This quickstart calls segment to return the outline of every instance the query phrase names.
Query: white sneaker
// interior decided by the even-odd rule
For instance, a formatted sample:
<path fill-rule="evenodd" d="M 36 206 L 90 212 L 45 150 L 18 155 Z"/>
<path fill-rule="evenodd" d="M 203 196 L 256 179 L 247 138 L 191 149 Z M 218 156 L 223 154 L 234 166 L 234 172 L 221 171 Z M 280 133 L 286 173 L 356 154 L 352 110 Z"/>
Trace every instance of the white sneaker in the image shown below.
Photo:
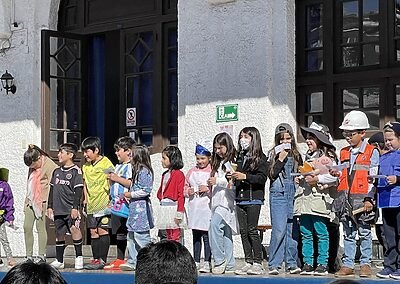
<path fill-rule="evenodd" d="M 195 262 L 196 268 L 196 270 L 199 270 L 200 268 L 200 263 L 199 262 Z"/>
<path fill-rule="evenodd" d="M 83 256 L 79 256 L 75 258 L 75 270 L 82 270 L 83 268 L 84 261 Z"/>
<path fill-rule="evenodd" d="M 252 267 L 248 269 L 247 274 L 250 275 L 260 275 L 265 273 L 264 269 L 262 265 L 263 264 L 255 263 L 251 266 Z"/>
<path fill-rule="evenodd" d="M 230 267 L 226 267 L 225 270 L 225 274 L 234 274 L 236 270 L 235 269 L 234 267 L 228 268 Z"/>
<path fill-rule="evenodd" d="M 202 268 L 200 269 L 199 270 L 200 273 L 210 273 L 211 271 L 211 266 L 210 262 L 205 261 Z"/>
<path fill-rule="evenodd" d="M 217 266 L 214 266 L 212 269 L 212 273 L 215 274 L 223 274 L 225 271 L 226 266 L 226 262 L 224 261 L 223 263 Z"/>
<path fill-rule="evenodd" d="M 240 275 L 247 275 L 248 270 L 252 267 L 252 264 L 246 262 L 242 267 L 236 270 L 235 269 L 235 274 Z"/>
<path fill-rule="evenodd" d="M 127 262 L 125 263 L 120 265 L 120 269 L 123 271 L 135 271 L 135 266 L 132 264 Z"/>
<path fill-rule="evenodd" d="M 55 260 L 51 263 L 49 264 L 53 267 L 59 269 L 64 269 L 64 263 L 59 262 L 57 259 Z"/>

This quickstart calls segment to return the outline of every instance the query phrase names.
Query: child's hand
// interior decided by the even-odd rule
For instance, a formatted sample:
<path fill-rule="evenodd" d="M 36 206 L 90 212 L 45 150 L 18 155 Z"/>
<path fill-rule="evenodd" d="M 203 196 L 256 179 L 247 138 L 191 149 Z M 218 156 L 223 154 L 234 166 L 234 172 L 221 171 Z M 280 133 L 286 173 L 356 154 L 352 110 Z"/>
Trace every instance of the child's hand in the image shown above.
<path fill-rule="evenodd" d="M 187 190 L 189 196 L 193 196 L 195 193 L 193 188 L 191 187 L 190 186 Z"/>
<path fill-rule="evenodd" d="M 118 179 L 119 176 L 117 174 L 113 173 L 109 173 L 108 175 L 107 173 L 107 179 L 114 182 Z"/>
<path fill-rule="evenodd" d="M 278 158 L 280 161 L 284 161 L 287 156 L 289 152 L 287 150 L 283 150 L 279 153 Z"/>
<path fill-rule="evenodd" d="M 123 195 L 124 198 L 130 199 L 132 196 L 130 192 L 124 192 Z"/>
<path fill-rule="evenodd" d="M 211 177 L 207 180 L 207 184 L 210 186 L 212 186 L 216 184 L 216 177 Z"/>
<path fill-rule="evenodd" d="M 209 187 L 205 185 L 200 185 L 199 188 L 199 193 L 204 193 L 209 192 Z"/>
<path fill-rule="evenodd" d="M 246 174 L 239 172 L 236 171 L 232 173 L 232 177 L 237 180 L 245 180 L 246 178 Z"/>
<path fill-rule="evenodd" d="M 47 210 L 47 214 L 48 218 L 52 220 L 53 222 L 54 220 L 54 216 L 53 209 L 52 208 L 48 208 Z"/>
<path fill-rule="evenodd" d="M 369 212 L 373 210 L 373 205 L 372 201 L 366 200 L 364 202 L 364 210 L 367 212 Z"/>
<path fill-rule="evenodd" d="M 315 175 L 309 174 L 311 175 L 306 175 L 305 177 L 305 181 L 310 185 L 314 185 L 318 183 L 318 177 L 319 176 Z"/>
<path fill-rule="evenodd" d="M 174 218 L 174 221 L 176 225 L 179 225 L 182 221 L 182 219 L 180 219 Z"/>
<path fill-rule="evenodd" d="M 76 219 L 79 217 L 79 211 L 76 209 L 72 209 L 71 212 L 71 219 L 75 220 Z"/>
<path fill-rule="evenodd" d="M 396 176 L 389 176 L 386 178 L 389 185 L 394 185 L 397 181 L 397 180 Z"/>

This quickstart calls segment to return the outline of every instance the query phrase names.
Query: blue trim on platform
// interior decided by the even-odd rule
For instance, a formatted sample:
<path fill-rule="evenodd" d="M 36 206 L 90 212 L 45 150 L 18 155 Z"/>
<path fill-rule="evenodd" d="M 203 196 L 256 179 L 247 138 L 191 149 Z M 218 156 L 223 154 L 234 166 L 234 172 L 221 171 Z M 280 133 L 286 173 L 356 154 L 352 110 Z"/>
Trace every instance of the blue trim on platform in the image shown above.
<path fill-rule="evenodd" d="M 226 276 L 223 275 L 219 276 L 200 276 L 199 279 L 198 284 L 218 284 L 222 283 L 237 284 L 255 284 L 274 283 L 279 284 L 292 283 L 302 284 L 317 283 L 329 283 L 338 280 L 334 278 L 306 277 L 302 277 L 302 276 L 286 278 L 278 277 L 269 277 L 266 275 L 265 277 L 237 276 Z M 134 284 L 134 273 L 116 273 L 110 272 L 104 273 L 100 273 L 84 271 L 79 271 L 77 272 L 62 272 L 62 275 L 68 284 L 113 284 L 117 283 L 120 284 Z M 351 279 L 363 284 L 384 283 L 394 283 L 395 280 L 391 279 L 386 280 L 380 279 L 365 279 L 353 278 Z M 5 276 L 5 272 L 0 272 L 0 276 L 1 280 Z"/>

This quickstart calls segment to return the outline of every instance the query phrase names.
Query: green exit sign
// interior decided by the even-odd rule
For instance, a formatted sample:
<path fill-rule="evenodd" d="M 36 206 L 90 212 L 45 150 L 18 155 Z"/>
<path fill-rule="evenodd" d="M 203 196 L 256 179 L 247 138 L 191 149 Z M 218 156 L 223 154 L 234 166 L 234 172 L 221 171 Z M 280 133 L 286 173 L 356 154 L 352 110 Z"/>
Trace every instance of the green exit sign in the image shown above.
<path fill-rule="evenodd" d="M 216 122 L 221 122 L 238 121 L 238 104 L 230 104 L 228 105 L 217 105 L 216 108 Z"/>

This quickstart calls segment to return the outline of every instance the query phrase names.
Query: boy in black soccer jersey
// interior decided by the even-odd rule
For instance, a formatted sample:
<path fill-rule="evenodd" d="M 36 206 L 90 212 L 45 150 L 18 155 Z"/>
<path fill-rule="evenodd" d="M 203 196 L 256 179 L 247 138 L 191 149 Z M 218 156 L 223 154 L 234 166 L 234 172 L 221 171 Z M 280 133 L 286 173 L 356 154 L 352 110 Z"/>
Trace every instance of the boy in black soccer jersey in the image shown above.
<path fill-rule="evenodd" d="M 61 165 L 60 168 L 56 169 L 53 174 L 50 185 L 50 189 L 47 213 L 49 217 L 54 220 L 56 232 L 56 260 L 49 264 L 56 268 L 63 269 L 64 265 L 65 235 L 71 233 L 75 249 L 76 256 L 75 263 L 75 269 L 79 270 L 83 268 L 82 245 L 82 235 L 79 227 L 80 219 L 80 215 L 79 211 L 81 202 L 83 187 L 83 181 L 81 169 L 73 163 L 73 159 L 78 150 L 77 146 L 72 143 L 65 143 L 59 146 L 58 158 Z"/>

